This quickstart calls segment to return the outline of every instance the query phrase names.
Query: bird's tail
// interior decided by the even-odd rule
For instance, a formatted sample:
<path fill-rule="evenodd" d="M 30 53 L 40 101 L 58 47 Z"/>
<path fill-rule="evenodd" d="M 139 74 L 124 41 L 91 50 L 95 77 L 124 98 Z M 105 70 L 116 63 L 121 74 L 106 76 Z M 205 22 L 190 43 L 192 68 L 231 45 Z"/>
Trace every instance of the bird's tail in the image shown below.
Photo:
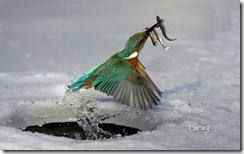
<path fill-rule="evenodd" d="M 84 87 L 85 87 L 85 86 L 87 82 L 88 81 L 89 81 L 91 73 L 89 72 L 79 77 L 75 82 L 70 85 L 66 86 L 73 91 L 76 91 Z"/>
<path fill-rule="evenodd" d="M 94 73 L 98 67 L 98 66 L 94 68 L 88 72 L 81 76 L 73 83 L 72 84 L 67 86 L 67 87 L 73 91 L 77 91 L 82 88 L 87 88 L 87 89 L 91 88 L 91 85 L 92 79 L 95 79 L 91 76 L 94 76 L 91 74 L 95 74 Z"/>

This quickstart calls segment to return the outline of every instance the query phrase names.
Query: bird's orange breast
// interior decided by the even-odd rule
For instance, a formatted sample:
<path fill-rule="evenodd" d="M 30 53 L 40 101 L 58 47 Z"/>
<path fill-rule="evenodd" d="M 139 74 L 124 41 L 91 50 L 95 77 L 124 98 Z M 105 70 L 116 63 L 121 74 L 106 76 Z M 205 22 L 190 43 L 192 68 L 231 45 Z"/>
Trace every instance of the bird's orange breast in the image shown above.
<path fill-rule="evenodd" d="M 138 55 L 137 57 L 129 60 L 130 64 L 134 67 L 137 65 L 138 59 Z"/>

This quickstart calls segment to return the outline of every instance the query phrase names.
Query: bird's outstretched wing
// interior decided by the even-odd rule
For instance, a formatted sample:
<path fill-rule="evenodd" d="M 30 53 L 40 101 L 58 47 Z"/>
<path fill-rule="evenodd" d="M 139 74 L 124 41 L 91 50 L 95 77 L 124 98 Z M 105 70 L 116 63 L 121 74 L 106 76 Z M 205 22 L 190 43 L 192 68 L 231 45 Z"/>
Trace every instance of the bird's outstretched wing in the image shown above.
<path fill-rule="evenodd" d="M 154 91 L 158 92 L 159 95 L 161 95 L 161 91 L 154 84 L 146 73 L 144 69 L 138 70 L 130 64 L 128 60 L 123 59 L 115 57 L 111 57 L 109 60 L 102 65 L 97 72 L 95 77 L 91 84 L 95 89 L 105 93 L 112 96 L 117 100 L 127 105 L 145 110 L 149 107 L 151 108 L 153 102 L 156 106 L 160 99 L 155 95 Z M 140 63 L 140 67 L 138 64 L 138 68 L 143 67 Z"/>
<path fill-rule="evenodd" d="M 146 85 L 148 86 L 150 90 L 154 92 L 154 91 L 158 93 L 158 95 L 162 96 L 162 94 L 163 94 L 151 79 L 148 75 L 146 71 L 146 68 L 142 65 L 140 61 L 138 59 L 136 66 L 135 66 L 136 68 L 140 73 L 143 77 L 143 79 Z"/>

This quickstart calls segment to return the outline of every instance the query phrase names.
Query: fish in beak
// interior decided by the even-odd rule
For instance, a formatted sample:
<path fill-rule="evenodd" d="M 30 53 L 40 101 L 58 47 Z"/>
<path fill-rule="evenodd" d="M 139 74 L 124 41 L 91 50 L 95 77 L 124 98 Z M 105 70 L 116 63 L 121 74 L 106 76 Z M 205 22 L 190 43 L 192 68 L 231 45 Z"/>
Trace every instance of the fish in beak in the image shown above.
<path fill-rule="evenodd" d="M 166 28 L 163 22 L 165 22 L 158 16 L 156 17 L 158 24 L 159 22 L 158 26 L 159 26 L 161 30 L 163 35 L 167 40 L 172 41 L 176 40 L 178 38 L 170 39 L 167 35 Z"/>
<path fill-rule="evenodd" d="M 164 24 L 164 20 L 162 19 L 158 16 L 155 18 L 157 19 L 157 23 L 152 26 L 153 27 L 147 28 L 146 27 L 146 31 L 150 37 L 151 40 L 153 45 L 156 46 L 157 44 L 157 42 L 158 40 L 163 47 L 166 52 L 170 47 L 167 46 L 164 41 L 163 38 L 164 37 L 166 39 L 170 41 L 172 41 L 176 40 L 176 38 L 174 39 L 170 39 L 167 34 L 166 29 Z M 159 34 L 156 29 L 156 28 L 160 28 L 162 33 L 163 37 Z"/>

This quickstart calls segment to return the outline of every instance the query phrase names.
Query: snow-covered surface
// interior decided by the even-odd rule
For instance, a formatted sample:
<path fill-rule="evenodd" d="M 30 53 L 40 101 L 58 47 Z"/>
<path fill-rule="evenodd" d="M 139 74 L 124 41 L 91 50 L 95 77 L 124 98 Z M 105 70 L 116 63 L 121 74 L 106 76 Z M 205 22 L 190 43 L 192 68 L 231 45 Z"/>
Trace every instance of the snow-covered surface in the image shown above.
<path fill-rule="evenodd" d="M 50 1 L 24 0 L 18 1 L 0 0 L 0 104 L 1 108 L 0 117 L 0 149 L 9 150 L 60 150 L 64 149 L 71 150 L 94 150 L 101 149 L 110 150 L 114 149 L 127 150 L 240 150 L 240 14 L 240 2 L 236 0 L 172 0 L 168 1 L 156 0 L 111 1 L 113 0 L 77 1 L 54 0 Z M 78 93 L 65 95 L 65 85 L 70 84 L 72 80 L 81 74 L 107 59 L 112 54 L 122 49 L 128 38 L 134 33 L 154 24 L 156 15 L 160 16 L 166 20 L 165 24 L 170 37 L 178 37 L 175 42 L 165 42 L 172 48 L 165 54 L 161 46 L 154 47 L 149 40 L 140 55 L 141 60 L 153 80 L 164 93 L 160 105 L 151 110 L 144 111 L 128 108 L 109 97 L 93 90 L 82 90 Z M 109 114 L 124 113 L 120 117 L 112 118 L 107 121 L 139 128 L 145 130 L 135 135 L 120 138 L 91 141 L 83 141 L 28 132 L 22 132 L 19 128 L 23 128 L 29 125 L 41 125 L 46 122 L 63 121 L 74 121 L 81 113 L 78 107 L 84 102 L 79 102 L 80 98 L 90 99 L 97 109 L 97 114 Z M 209 131 L 190 131 L 188 126 L 202 126 L 209 127 Z"/>

